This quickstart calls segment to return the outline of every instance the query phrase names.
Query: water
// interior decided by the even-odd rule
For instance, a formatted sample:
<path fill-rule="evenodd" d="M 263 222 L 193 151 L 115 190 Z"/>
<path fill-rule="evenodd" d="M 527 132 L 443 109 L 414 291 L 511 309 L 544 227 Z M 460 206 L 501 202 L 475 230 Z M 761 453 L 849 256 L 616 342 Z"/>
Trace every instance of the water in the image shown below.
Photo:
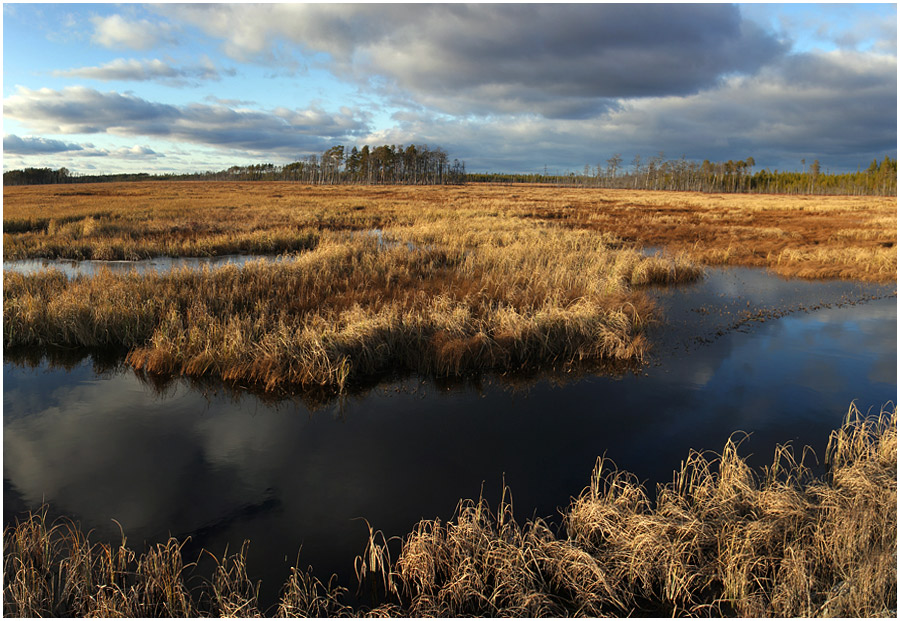
<path fill-rule="evenodd" d="M 250 539 L 249 569 L 263 582 L 263 601 L 271 603 L 297 557 L 323 578 L 336 571 L 345 585 L 354 586 L 352 560 L 363 550 L 368 530 L 362 517 L 389 536 L 406 534 L 421 518 L 451 518 L 459 498 L 476 498 L 482 490 L 495 507 L 504 480 L 511 487 L 517 519 L 543 515 L 559 522 L 557 510 L 587 485 L 597 457 L 604 454 L 648 483 L 666 482 L 690 448 L 719 450 L 737 429 L 751 434 L 741 447 L 758 466 L 769 462 L 775 443 L 812 444 L 821 456 L 830 431 L 839 425 L 852 400 L 864 412 L 897 400 L 897 312 L 895 287 L 835 282 L 818 283 L 779 279 L 758 270 L 710 270 L 708 279 L 694 285 L 655 291 L 670 323 L 650 333 L 657 345 L 647 367 L 620 377 L 587 377 L 567 383 L 544 379 L 523 386 L 497 378 L 452 389 L 410 377 L 314 410 L 298 398 L 274 403 L 221 388 L 202 389 L 182 379 L 157 387 L 123 368 L 98 373 L 89 359 L 68 370 L 41 364 L 36 369 L 4 361 L 4 522 L 18 511 L 49 502 L 54 512 L 74 517 L 98 539 L 117 541 L 120 521 L 132 547 L 174 536 L 191 536 L 189 555 L 204 547 L 218 554 Z"/>
<path fill-rule="evenodd" d="M 104 268 L 116 272 L 129 272 L 134 271 L 140 274 L 150 272 L 164 273 L 177 268 L 186 267 L 197 269 L 205 266 L 214 267 L 232 264 L 240 266 L 248 262 L 261 259 L 271 261 L 293 260 L 293 255 L 242 255 L 235 254 L 210 257 L 156 257 L 151 259 L 132 261 L 118 261 L 88 260 L 80 261 L 64 259 L 28 259 L 3 261 L 3 269 L 25 274 L 29 274 L 49 268 L 61 271 L 69 278 L 81 275 L 92 276 Z"/>
<path fill-rule="evenodd" d="M 3 261 L 3 269 L 24 274 L 31 274 L 46 268 L 62 271 L 69 279 L 78 276 L 92 276 L 104 268 L 116 272 L 129 272 L 134 271 L 140 274 L 150 272 L 165 273 L 177 268 L 187 267 L 195 270 L 206 266 L 211 268 L 227 265 L 241 266 L 248 262 L 257 260 L 272 261 L 290 261 L 296 259 L 297 254 L 277 255 L 233 254 L 210 257 L 155 257 L 151 259 L 128 261 L 49 259 L 44 258 Z M 363 231 L 360 234 L 375 238 L 378 250 L 388 250 L 399 246 L 400 242 L 385 236 L 381 229 L 376 228 Z M 416 245 L 406 241 L 406 248 L 411 251 L 416 250 Z"/>
<path fill-rule="evenodd" d="M 3 262 L 3 269 L 24 274 L 31 274 L 46 268 L 60 270 L 69 278 L 80 276 L 91 276 L 103 269 L 108 269 L 114 272 L 129 272 L 134 271 L 140 274 L 150 272 L 165 273 L 177 268 L 187 267 L 195 270 L 206 266 L 211 268 L 227 265 L 241 266 L 248 262 L 257 260 L 272 261 L 290 261 L 295 259 L 298 254 L 274 255 L 244 254 L 233 254 L 210 257 L 157 257 L 150 259 L 131 261 L 48 259 L 44 258 L 11 260 Z M 364 230 L 360 234 L 375 238 L 377 250 L 389 250 L 399 246 L 401 242 L 386 236 L 380 228 Z M 410 251 L 416 250 L 417 246 L 411 242 L 405 242 L 406 248 Z"/>

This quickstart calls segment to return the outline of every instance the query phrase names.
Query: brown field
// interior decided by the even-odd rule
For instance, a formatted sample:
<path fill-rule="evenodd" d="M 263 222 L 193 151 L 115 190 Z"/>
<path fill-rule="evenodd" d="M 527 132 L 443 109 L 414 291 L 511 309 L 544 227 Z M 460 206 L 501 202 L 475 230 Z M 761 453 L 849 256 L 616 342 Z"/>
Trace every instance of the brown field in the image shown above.
<path fill-rule="evenodd" d="M 102 272 L 92 277 L 69 280 L 54 270 L 27 276 L 6 272 L 4 282 L 4 345 L 8 348 L 116 348 L 126 350 L 134 368 L 156 373 L 212 376 L 274 390 L 292 386 L 343 391 L 348 382 L 399 372 L 414 372 L 436 377 L 641 360 L 647 344 L 643 332 L 654 311 L 637 287 L 695 280 L 702 272 L 683 257 L 645 257 L 608 234 L 548 224 L 508 214 L 500 201 L 493 207 L 483 201 L 454 203 L 438 190 L 310 188 L 285 184 L 180 184 L 56 189 L 75 194 L 28 220 L 10 206 L 6 215 L 19 233 L 5 233 L 5 250 L 14 256 L 132 257 L 165 252 L 200 254 L 286 249 L 305 250 L 292 260 L 144 275 Z M 153 190 L 155 208 L 139 207 L 141 191 Z M 245 208 L 222 206 L 234 194 L 249 202 Z M 89 191 L 113 193 L 100 200 Z"/>
<path fill-rule="evenodd" d="M 4 531 L 4 615 L 9 616 L 123 616 L 127 617 L 256 616 L 479 616 L 654 616 L 897 617 L 896 545 L 897 421 L 895 408 L 864 420 L 852 406 L 843 426 L 832 433 L 825 456 L 827 471 L 814 477 L 807 463 L 782 446 L 776 450 L 771 466 L 754 472 L 739 454 L 739 441 L 729 441 L 720 455 L 691 453 L 667 485 L 659 487 L 654 500 L 633 476 L 600 459 L 588 485 L 563 513 L 560 527 L 538 519 L 517 523 L 507 489 L 496 513 L 482 500 L 461 502 L 452 521 L 424 520 L 403 538 L 397 559 L 392 559 L 385 536 L 370 528 L 369 544 L 355 562 L 361 605 L 348 605 L 346 587 L 317 579 L 311 571 L 293 568 L 273 609 L 260 611 L 257 584 L 247 575 L 246 549 L 217 560 L 212 576 L 198 583 L 192 575 L 193 561 L 182 557 L 183 542 L 173 539 L 139 554 L 125 545 L 94 543 L 70 520 L 52 524 L 40 513 Z"/>
<path fill-rule="evenodd" d="M 9 348 L 110 348 L 124 351 L 132 367 L 152 373 L 215 377 L 272 390 L 294 386 L 340 392 L 350 383 L 400 371 L 448 378 L 486 371 L 504 372 L 642 360 L 648 344 L 642 332 L 655 313 L 641 286 L 692 281 L 702 274 L 698 263 L 768 266 L 780 274 L 887 281 L 896 279 L 896 199 L 863 197 L 778 197 L 560 188 L 544 186 L 305 186 L 288 183 L 145 182 L 141 183 L 4 187 L 4 260 L 31 257 L 87 259 L 136 259 L 161 255 L 208 256 L 232 253 L 291 254 L 294 260 L 155 274 L 106 273 L 69 280 L 54 271 L 26 276 L 4 273 L 4 347 Z M 663 256 L 642 256 L 640 245 L 664 246 Z"/>
<path fill-rule="evenodd" d="M 446 187 L 378 186 L 305 186 L 289 183 L 154 182 L 146 183 L 25 186 L 4 187 L 4 259 L 43 257 L 134 259 L 160 255 L 204 256 L 238 252 L 271 253 L 305 250 L 315 246 L 321 231 L 385 229 L 402 237 L 403 229 L 424 220 L 455 219 L 527 220 L 543 229 L 558 228 L 595 230 L 632 244 L 663 246 L 673 252 L 684 251 L 691 260 L 712 265 L 765 266 L 782 275 L 809 278 L 844 278 L 886 282 L 896 279 L 897 202 L 894 197 L 860 197 L 745 195 L 564 188 L 525 185 L 505 186 L 477 185 Z"/>

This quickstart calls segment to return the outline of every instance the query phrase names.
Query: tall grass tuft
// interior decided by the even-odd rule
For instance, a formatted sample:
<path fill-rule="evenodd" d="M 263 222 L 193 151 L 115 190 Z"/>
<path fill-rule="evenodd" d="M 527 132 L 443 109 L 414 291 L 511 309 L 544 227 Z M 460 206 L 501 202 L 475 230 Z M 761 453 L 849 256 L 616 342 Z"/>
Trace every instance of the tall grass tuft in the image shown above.
<path fill-rule="evenodd" d="M 589 363 L 641 361 L 648 344 L 642 331 L 653 316 L 652 303 L 635 287 L 687 281 L 700 277 L 703 271 L 677 258 L 644 257 L 635 251 L 613 247 L 610 238 L 588 232 L 541 228 L 515 219 L 500 227 L 484 218 L 457 224 L 423 215 L 416 225 L 395 230 L 397 242 L 349 232 L 324 233 L 317 248 L 288 261 L 250 261 L 240 268 L 232 265 L 198 270 L 183 268 L 164 274 L 114 273 L 104 269 L 95 275 L 67 280 L 53 269 L 29 275 L 7 273 L 4 282 L 4 346 L 10 348 L 112 348 L 128 351 L 127 362 L 139 370 L 160 374 L 215 377 L 276 390 L 293 386 L 342 392 L 349 383 L 398 372 L 412 372 L 438 377 L 544 368 L 563 369 Z"/>
<path fill-rule="evenodd" d="M 600 457 L 588 485 L 565 510 L 559 529 L 539 518 L 517 523 L 507 488 L 495 512 L 484 499 L 461 501 L 451 521 L 423 520 L 402 541 L 398 558 L 392 559 L 386 537 L 370 526 L 368 545 L 356 562 L 361 604 L 354 608 L 346 602 L 347 589 L 294 567 L 272 611 L 258 609 L 258 586 L 246 572 L 246 543 L 239 553 L 216 561 L 213 578 L 189 590 L 188 574 L 193 564 L 182 561 L 182 543 L 172 539 L 139 555 L 124 545 L 93 544 L 68 520 L 48 525 L 46 511 L 36 513 L 4 531 L 4 614 L 11 616 L 259 616 L 268 612 L 280 616 L 584 616 L 895 617 L 897 604 L 896 543 L 897 408 L 866 417 L 852 406 L 841 428 L 830 434 L 823 475 L 805 462 L 812 454 L 805 448 L 798 457 L 789 446 L 777 447 L 771 465 L 755 472 L 739 454 L 740 436 L 729 440 L 721 453 L 691 452 L 668 484 L 658 486 L 654 499 L 636 479 Z"/>

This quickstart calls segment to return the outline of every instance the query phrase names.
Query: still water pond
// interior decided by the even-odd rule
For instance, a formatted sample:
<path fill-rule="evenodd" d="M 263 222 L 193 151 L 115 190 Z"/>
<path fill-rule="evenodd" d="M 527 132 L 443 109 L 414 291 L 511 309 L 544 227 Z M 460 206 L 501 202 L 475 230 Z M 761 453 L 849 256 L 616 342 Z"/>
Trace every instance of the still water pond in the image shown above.
<path fill-rule="evenodd" d="M 420 518 L 451 518 L 458 499 L 485 495 L 495 506 L 504 479 L 512 490 L 516 517 L 552 516 L 587 484 L 597 456 L 604 454 L 648 483 L 666 482 L 690 448 L 719 450 L 734 430 L 752 434 L 741 447 L 757 466 L 769 462 L 775 443 L 811 444 L 822 455 L 829 431 L 839 425 L 852 400 L 864 412 L 897 400 L 897 312 L 895 287 L 836 282 L 818 283 L 778 279 L 757 269 L 710 270 L 707 280 L 687 287 L 655 291 L 668 321 L 651 335 L 657 346 L 650 365 L 621 377 L 588 377 L 566 383 L 544 379 L 516 387 L 499 378 L 452 389 L 410 378 L 313 410 L 297 398 L 270 404 L 252 395 L 196 387 L 181 379 L 156 388 L 125 368 L 97 373 L 88 359 L 67 369 L 4 362 L 4 521 L 47 500 L 55 513 L 74 517 L 98 539 L 118 540 L 117 519 L 132 545 L 191 535 L 190 556 L 203 547 L 219 554 L 250 539 L 250 569 L 263 583 L 263 603 L 271 602 L 297 558 L 323 578 L 336 571 L 344 585 L 354 586 L 352 559 L 363 550 L 367 532 L 363 517 L 388 536 L 406 534 Z"/>
<path fill-rule="evenodd" d="M 280 255 L 232 254 L 207 257 L 176 257 L 164 256 L 132 261 L 50 259 L 44 258 L 11 260 L 3 262 L 3 269 L 24 274 L 31 274 L 46 269 L 54 269 L 62 272 L 69 278 L 80 276 L 92 276 L 105 269 L 115 272 L 134 272 L 141 274 L 153 272 L 164 273 L 180 268 L 197 269 L 205 267 L 213 268 L 229 265 L 241 266 L 248 262 L 261 260 L 266 261 L 293 261 L 300 253 L 289 253 Z M 387 236 L 378 228 L 363 231 L 358 234 L 374 239 L 377 249 L 389 249 L 395 247 L 401 243 Z M 417 248 L 414 244 L 407 242 L 406 247 L 410 250 Z"/>
<path fill-rule="evenodd" d="M 44 269 L 54 269 L 62 272 L 69 278 L 82 275 L 92 276 L 104 269 L 116 272 L 129 272 L 134 271 L 140 274 L 151 272 L 165 273 L 177 268 L 187 267 L 194 270 L 206 266 L 213 268 L 226 265 L 235 265 L 240 266 L 248 262 L 261 259 L 274 261 L 289 260 L 294 255 L 281 255 L 277 256 L 232 254 L 209 257 L 156 257 L 151 259 L 132 261 L 124 261 L 49 259 L 23 259 L 3 262 L 3 269 L 24 274 L 32 274 Z"/>

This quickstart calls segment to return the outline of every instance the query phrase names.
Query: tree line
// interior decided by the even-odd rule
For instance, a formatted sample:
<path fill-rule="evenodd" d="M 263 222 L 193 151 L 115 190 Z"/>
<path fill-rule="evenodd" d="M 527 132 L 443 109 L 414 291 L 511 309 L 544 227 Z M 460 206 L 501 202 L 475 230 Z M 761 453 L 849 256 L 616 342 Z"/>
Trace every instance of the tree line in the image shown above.
<path fill-rule="evenodd" d="M 442 148 L 412 145 L 392 145 L 353 147 L 347 151 L 343 145 L 331 147 L 320 155 L 313 155 L 285 165 L 266 163 L 231 167 L 225 170 L 178 174 L 153 175 L 145 173 L 128 173 L 97 175 L 87 175 L 72 173 L 65 168 L 54 170 L 50 168 L 29 168 L 4 172 L 3 179 L 4 185 L 20 185 L 160 180 L 292 181 L 309 184 L 389 184 L 424 185 L 462 184 L 466 182 L 465 163 L 457 159 L 450 161 L 448 155 Z"/>
<path fill-rule="evenodd" d="M 805 160 L 800 160 L 803 167 L 800 171 L 753 170 L 756 164 L 753 157 L 736 161 L 712 162 L 708 159 L 701 162 L 687 160 L 684 156 L 676 160 L 665 160 L 662 153 L 646 160 L 637 154 L 629 165 L 625 165 L 619 153 L 594 167 L 586 165 L 581 173 L 547 174 L 469 173 L 469 182 L 515 183 L 546 183 L 569 186 L 652 190 L 692 191 L 716 193 L 834 194 L 839 195 L 897 195 L 897 160 L 887 156 L 880 162 L 876 159 L 864 170 L 859 169 L 853 173 L 837 173 L 823 172 L 818 159 L 807 165 Z"/>
<path fill-rule="evenodd" d="M 465 163 L 455 158 L 452 162 L 441 147 L 431 148 L 426 145 L 392 145 L 353 147 L 349 150 L 338 144 L 319 155 L 313 155 L 286 165 L 275 165 L 270 163 L 234 166 L 224 170 L 181 174 L 124 173 L 108 175 L 87 175 L 72 173 L 66 169 L 34 168 L 8 171 L 3 174 L 4 185 L 170 180 L 294 181 L 309 184 L 398 184 L 421 185 L 460 184 L 468 182 L 511 183 L 546 183 L 568 186 L 733 193 L 822 194 L 857 195 L 897 195 L 897 160 L 887 156 L 880 162 L 875 158 L 867 168 L 848 173 L 823 172 L 818 159 L 808 164 L 802 159 L 800 171 L 754 170 L 756 163 L 753 157 L 719 162 L 687 160 L 684 156 L 676 160 L 665 160 L 663 152 L 647 160 L 638 155 L 627 165 L 619 153 L 593 167 L 587 164 L 580 173 L 568 172 L 564 174 L 466 173 Z"/>

